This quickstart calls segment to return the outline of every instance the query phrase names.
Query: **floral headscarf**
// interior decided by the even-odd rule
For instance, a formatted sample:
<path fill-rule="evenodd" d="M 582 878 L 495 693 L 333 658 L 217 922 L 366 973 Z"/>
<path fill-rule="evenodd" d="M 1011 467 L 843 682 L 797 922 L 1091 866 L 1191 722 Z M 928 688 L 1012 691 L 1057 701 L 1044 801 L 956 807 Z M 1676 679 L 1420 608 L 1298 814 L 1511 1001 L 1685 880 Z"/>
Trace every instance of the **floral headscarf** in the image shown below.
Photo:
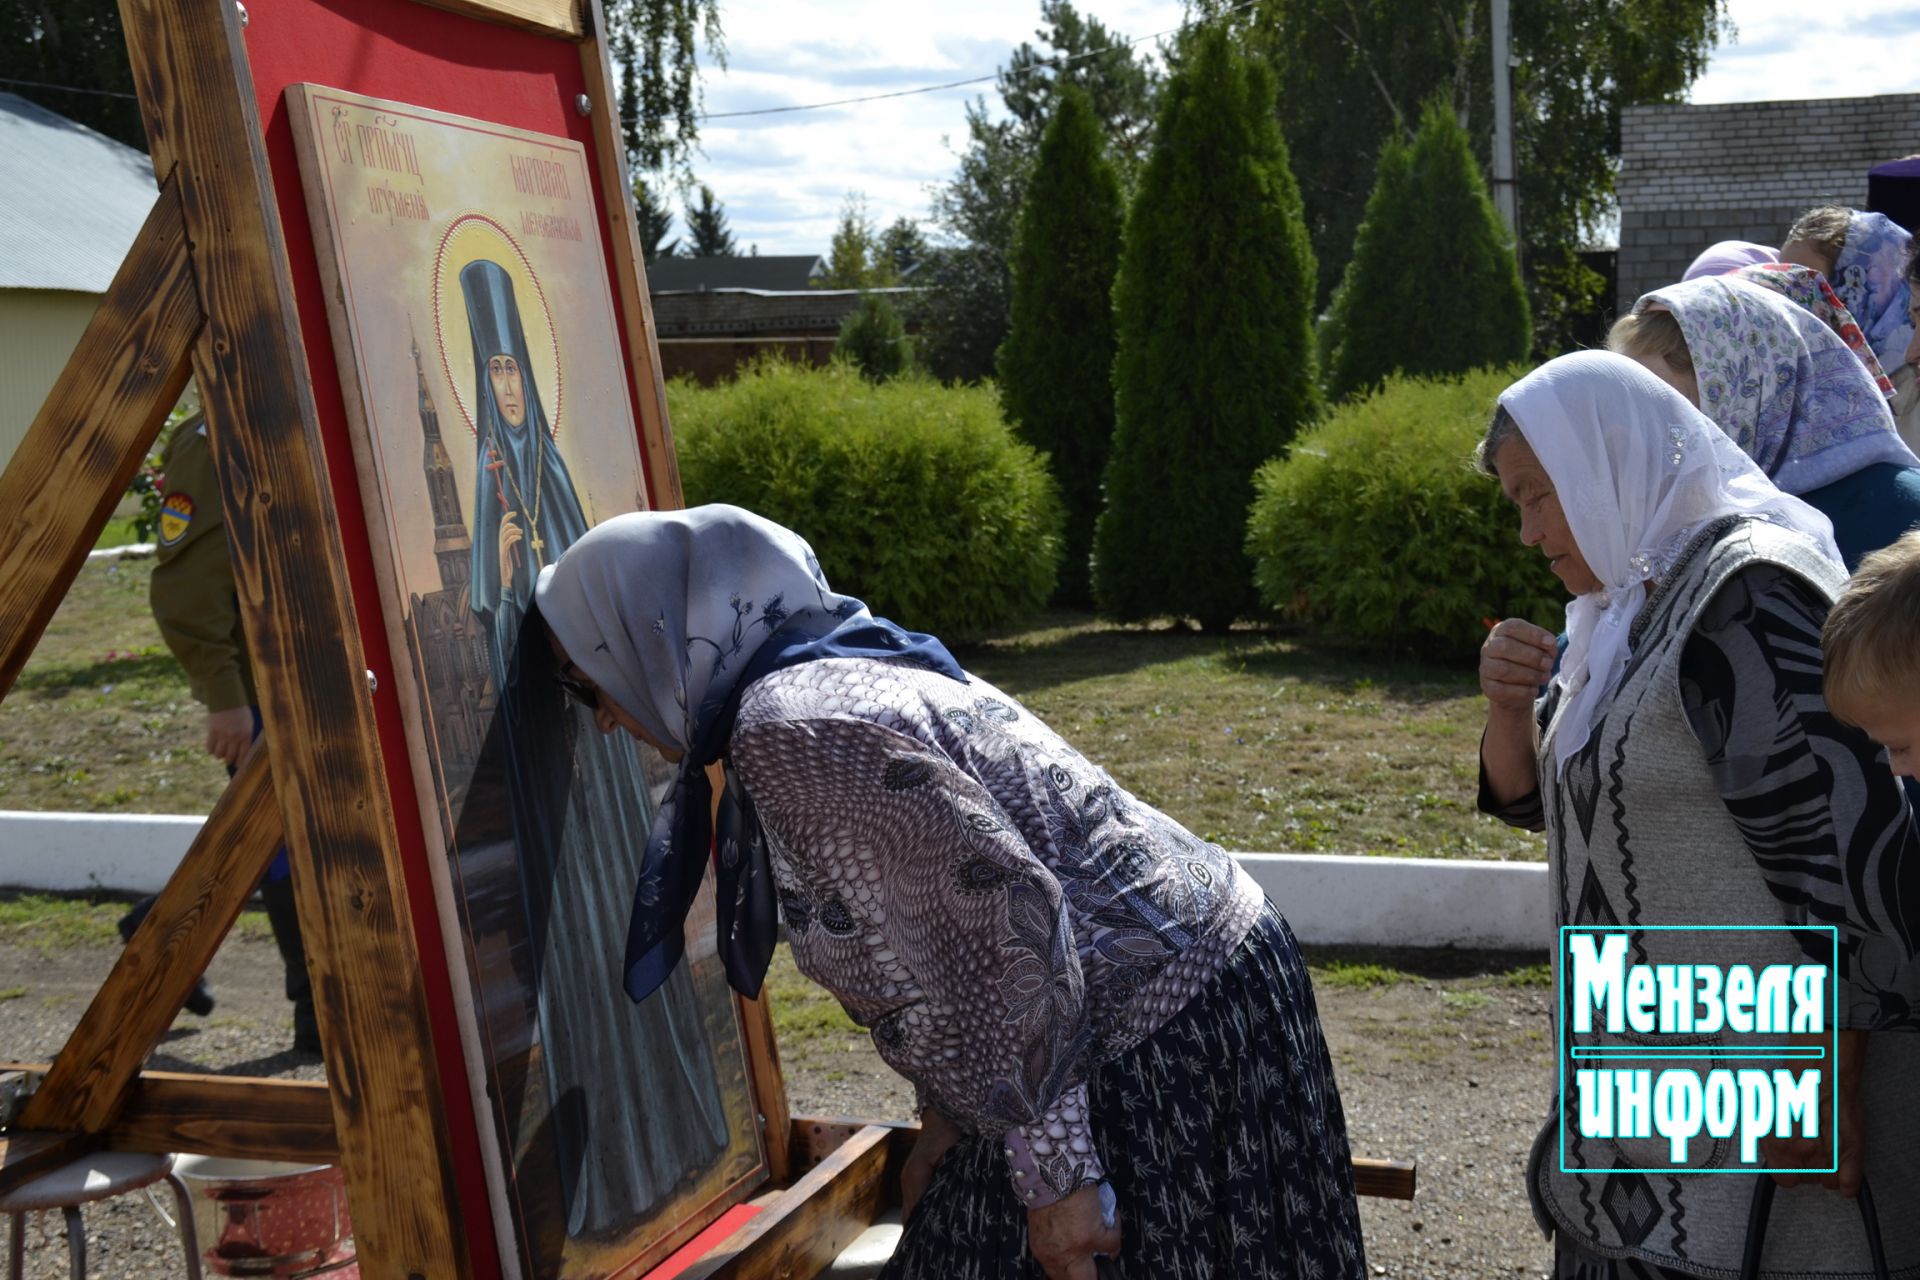
<path fill-rule="evenodd" d="M 1732 273 L 1736 277 L 1768 288 L 1807 310 L 1824 323 L 1860 360 L 1886 397 L 1893 398 L 1896 390 L 1852 313 L 1834 290 L 1829 281 L 1815 269 L 1795 264 L 1774 262 L 1746 267 Z"/>
<path fill-rule="evenodd" d="M 1673 312 L 1687 344 L 1699 386 L 1699 406 L 1781 489 L 1792 494 L 1806 494 L 1880 461 L 1919 467 L 1920 462 L 1897 435 L 1887 401 L 1855 355 L 1810 312 L 1753 283 L 1725 276 L 1697 279 L 1644 295 L 1634 307 L 1638 312 L 1657 302 Z"/>
<path fill-rule="evenodd" d="M 1896 368 L 1903 362 L 1914 332 L 1908 315 L 1909 291 L 1905 273 L 1912 236 L 1882 213 L 1852 212 L 1846 241 L 1836 258 L 1831 280 L 1838 294 L 1862 326 L 1883 367 Z"/>

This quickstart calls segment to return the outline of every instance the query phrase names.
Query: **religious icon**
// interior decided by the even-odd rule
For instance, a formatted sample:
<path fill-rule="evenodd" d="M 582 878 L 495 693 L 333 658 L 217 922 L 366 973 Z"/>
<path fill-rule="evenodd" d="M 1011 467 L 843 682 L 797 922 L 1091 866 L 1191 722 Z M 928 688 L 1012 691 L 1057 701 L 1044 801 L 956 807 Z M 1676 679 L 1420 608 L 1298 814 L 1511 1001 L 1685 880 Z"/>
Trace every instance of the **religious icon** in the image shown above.
<path fill-rule="evenodd" d="M 554 655 L 527 616 L 537 575 L 599 519 L 631 508 L 645 484 L 583 153 L 574 143 L 306 85 L 290 91 L 316 242 L 335 299 L 332 317 L 397 667 L 411 675 L 409 734 L 429 822 L 447 850 L 439 887 L 460 918 L 460 962 L 472 990 L 462 1028 L 497 1145 L 496 1219 L 518 1224 L 520 1263 L 537 1276 L 625 1274 L 654 1261 L 716 1214 L 762 1167 L 737 1015 L 714 951 L 710 907 L 689 930 L 689 962 L 638 1007 L 619 988 L 626 921 L 658 789 L 670 774 L 659 756 L 622 735 L 604 736 L 553 684 Z M 458 412 L 449 440 L 439 405 Z"/>

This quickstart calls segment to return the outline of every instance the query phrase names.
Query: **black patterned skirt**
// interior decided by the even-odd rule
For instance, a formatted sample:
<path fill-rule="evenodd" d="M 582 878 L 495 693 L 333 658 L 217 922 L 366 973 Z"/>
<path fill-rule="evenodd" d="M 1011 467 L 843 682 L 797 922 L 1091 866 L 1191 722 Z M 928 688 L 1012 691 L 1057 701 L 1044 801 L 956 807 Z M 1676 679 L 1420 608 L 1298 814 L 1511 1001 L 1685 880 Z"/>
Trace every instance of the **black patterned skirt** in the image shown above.
<path fill-rule="evenodd" d="M 1213 984 L 1140 1046 L 1097 1069 L 1090 1083 L 1095 1139 L 1119 1203 L 1123 1244 L 1118 1270 L 1128 1280 L 1356 1280 L 1366 1272 L 1343 1115 L 1307 972 L 1286 922 L 1270 905 Z M 963 1139 L 941 1160 L 882 1280 L 1045 1280 L 1027 1248 L 1025 1208 L 1013 1192 L 998 1138 Z"/>

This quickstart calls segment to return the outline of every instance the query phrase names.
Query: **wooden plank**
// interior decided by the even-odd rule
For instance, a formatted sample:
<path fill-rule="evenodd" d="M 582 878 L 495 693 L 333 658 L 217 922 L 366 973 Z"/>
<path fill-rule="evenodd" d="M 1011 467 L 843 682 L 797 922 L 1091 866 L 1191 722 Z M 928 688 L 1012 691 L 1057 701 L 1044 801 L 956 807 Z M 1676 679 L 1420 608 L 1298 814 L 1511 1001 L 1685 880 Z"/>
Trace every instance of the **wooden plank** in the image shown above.
<path fill-rule="evenodd" d="M 151 909 L 119 957 L 19 1119 L 21 1127 L 101 1132 L 113 1123 L 143 1063 L 166 1032 L 272 860 L 282 836 L 281 815 L 275 802 L 265 741 L 252 748 Z"/>
<path fill-rule="evenodd" d="M 1356 1158 L 1351 1162 L 1357 1195 L 1400 1200 L 1414 1199 L 1416 1182 L 1416 1163 L 1409 1160 Z"/>
<path fill-rule="evenodd" d="M 190 349 L 202 322 L 177 192 L 170 184 L 161 194 L 59 378 L 0 477 L 0 633 L 0 699 L 9 691 L 188 380 Z"/>
<path fill-rule="evenodd" d="M 233 1158 L 324 1164 L 339 1163 L 340 1152 L 328 1087 L 325 1081 L 298 1081 L 148 1072 L 141 1074 L 118 1121 L 104 1136 L 115 1150 L 192 1153 Z"/>
<path fill-rule="evenodd" d="M 595 38 L 581 47 L 582 66 L 592 109 L 591 124 L 602 187 L 602 201 L 609 219 L 607 240 L 614 258 L 615 283 L 626 327 L 629 370 L 636 392 L 650 487 L 648 506 L 653 509 L 678 509 L 685 505 L 670 425 L 656 331 L 646 280 L 629 169 L 620 127 L 619 97 L 604 34 L 606 26 L 602 0 L 586 0 Z M 772 1112 L 763 1101 L 762 1111 L 771 1117 Z M 777 1063 L 770 1080 L 778 1082 Z M 775 1109 L 785 1111 L 784 1100 Z"/>
<path fill-rule="evenodd" d="M 869 1128 L 879 1127 L 891 1130 L 895 1144 L 904 1143 L 899 1154 L 903 1161 L 921 1131 L 917 1125 L 848 1117 L 797 1116 L 792 1118 L 789 1133 L 790 1166 L 793 1174 L 803 1174 L 816 1166 L 855 1136 Z"/>
<path fill-rule="evenodd" d="M 683 1273 L 683 1280 L 773 1280 L 777 1277 L 810 1277 L 818 1275 L 874 1221 L 886 1204 L 894 1129 L 876 1124 L 862 1129 L 715 1249 L 709 1257 Z"/>
<path fill-rule="evenodd" d="M 0 1195 L 5 1193 L 86 1153 L 95 1144 L 91 1136 L 70 1132 L 0 1132 Z"/>
<path fill-rule="evenodd" d="M 222 1157 L 309 1163 L 339 1163 L 339 1149 L 326 1082 L 150 1071 L 139 1074 L 117 1121 L 97 1138 L 109 1149 L 145 1152 L 185 1152 Z M 0 1078 L 14 1073 L 38 1082 L 50 1070 L 47 1064 L 0 1063 Z"/>
<path fill-rule="evenodd" d="M 540 34 L 576 40 L 584 39 L 588 30 L 581 0 L 421 0 L 426 4 L 470 17 Z"/>
<path fill-rule="evenodd" d="M 232 4 L 193 0 L 121 0 L 123 23 L 145 106 L 172 155 L 206 321 L 193 357 L 220 481 L 240 600 L 287 839 L 363 1274 L 369 1277 L 467 1276 L 472 1268 L 394 817 L 312 394 L 288 264 L 238 12 Z"/>
<path fill-rule="evenodd" d="M 794 1173 L 791 1161 L 792 1120 L 780 1066 L 770 1004 L 770 993 L 764 986 L 759 999 L 739 1001 L 739 1010 L 756 1109 L 760 1119 L 769 1179 L 776 1183 L 786 1183 Z"/>

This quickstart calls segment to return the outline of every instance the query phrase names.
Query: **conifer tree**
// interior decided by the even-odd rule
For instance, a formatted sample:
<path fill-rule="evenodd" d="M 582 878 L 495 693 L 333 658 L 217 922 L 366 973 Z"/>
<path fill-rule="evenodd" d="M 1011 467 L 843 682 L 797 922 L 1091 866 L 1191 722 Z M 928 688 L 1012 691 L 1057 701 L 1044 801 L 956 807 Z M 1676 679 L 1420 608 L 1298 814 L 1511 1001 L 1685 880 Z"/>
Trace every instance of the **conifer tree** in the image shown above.
<path fill-rule="evenodd" d="M 1318 410 L 1310 316 L 1316 274 L 1287 150 L 1272 110 L 1275 82 L 1266 64 L 1239 51 L 1225 31 L 1213 25 L 1193 35 L 1162 95 L 1154 142 L 1130 211 L 1116 287 L 1116 425 L 1095 541 L 1094 588 L 1102 609 L 1123 621 L 1161 615 L 1194 618 L 1210 630 L 1223 628 L 1255 607 L 1252 565 L 1243 546 L 1254 471 Z"/>
<path fill-rule="evenodd" d="M 1047 454 L 1067 512 L 1063 556 L 1056 599 L 1076 606 L 1092 603 L 1089 560 L 1114 421 L 1112 374 L 1115 353 L 1112 296 L 1121 245 L 1122 210 L 1118 178 L 1106 155 L 1103 129 L 1084 90 L 1069 84 L 1060 90 L 1056 111 L 1042 139 L 1017 226 L 1012 259 L 1011 329 L 997 356 L 1002 411 L 1024 440 Z"/>
<path fill-rule="evenodd" d="M 868 292 L 861 299 L 861 305 L 843 321 L 836 341 L 835 354 L 851 361 L 869 381 L 880 383 L 904 373 L 911 365 L 912 355 L 907 334 L 900 316 L 883 295 Z"/>
<path fill-rule="evenodd" d="M 1411 147 L 1391 137 L 1382 150 L 1374 187 L 1331 313 L 1334 346 L 1327 380 L 1331 395 L 1342 399 L 1378 385 L 1388 374 L 1443 375 L 1514 363 L 1526 356 L 1533 340 L 1528 302 L 1510 239 L 1491 202 L 1470 149 L 1468 136 L 1451 111 L 1436 102 L 1427 107 Z"/>
<path fill-rule="evenodd" d="M 672 227 L 673 214 L 664 197 L 658 194 L 643 178 L 635 177 L 633 184 L 636 217 L 644 262 L 649 265 L 661 257 L 673 257 L 678 253 L 679 241 L 666 239 Z"/>
<path fill-rule="evenodd" d="M 738 247 L 729 228 L 724 208 L 708 185 L 703 183 L 698 186 L 699 204 L 688 204 L 684 214 L 689 233 L 687 244 L 689 255 L 697 257 L 738 256 Z"/>

